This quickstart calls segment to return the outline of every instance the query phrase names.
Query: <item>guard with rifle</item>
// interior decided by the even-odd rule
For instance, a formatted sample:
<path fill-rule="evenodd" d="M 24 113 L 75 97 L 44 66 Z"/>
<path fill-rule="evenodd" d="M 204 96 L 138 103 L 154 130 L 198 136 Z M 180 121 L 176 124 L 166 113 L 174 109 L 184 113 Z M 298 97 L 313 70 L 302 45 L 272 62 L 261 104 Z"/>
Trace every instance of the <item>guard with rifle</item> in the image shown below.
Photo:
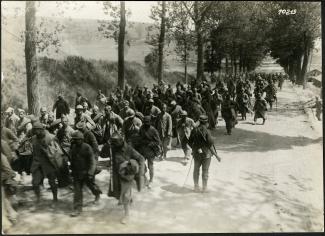
<path fill-rule="evenodd" d="M 214 146 L 213 140 L 207 128 L 208 124 L 208 117 L 205 115 L 201 115 L 199 119 L 200 124 L 192 130 L 189 140 L 189 144 L 193 150 L 194 166 L 193 178 L 194 180 L 194 192 L 200 192 L 199 184 L 199 180 L 200 168 L 202 165 L 202 183 L 203 187 L 202 191 L 203 193 L 207 192 L 207 187 L 209 168 L 212 156 L 215 156 L 220 163 L 221 159 L 217 154 L 216 150 Z"/>

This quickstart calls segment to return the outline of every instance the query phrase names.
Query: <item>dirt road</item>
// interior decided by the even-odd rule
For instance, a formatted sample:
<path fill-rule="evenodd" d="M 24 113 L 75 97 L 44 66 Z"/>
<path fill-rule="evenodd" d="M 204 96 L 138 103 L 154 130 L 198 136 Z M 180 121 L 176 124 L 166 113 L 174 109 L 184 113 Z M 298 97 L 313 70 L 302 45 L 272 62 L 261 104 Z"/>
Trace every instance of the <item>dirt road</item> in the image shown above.
<path fill-rule="evenodd" d="M 33 196 L 32 192 L 27 192 L 19 198 L 24 202 L 19 210 L 19 223 L 8 232 L 11 233 L 31 233 L 35 234 L 46 233 L 167 233 L 202 232 L 287 232 L 324 231 L 323 198 L 323 180 L 322 135 L 320 122 L 312 121 L 313 117 L 307 116 L 301 108 L 299 97 L 290 84 L 285 84 L 283 90 L 278 93 L 278 108 L 268 113 L 268 118 L 264 126 L 251 124 L 253 117 L 247 115 L 247 121 L 239 121 L 238 125 L 231 136 L 224 135 L 225 131 L 224 122 L 219 120 L 219 126 L 213 133 L 217 149 L 222 159 L 221 164 L 213 158 L 210 169 L 209 187 L 210 192 L 206 194 L 193 192 L 192 169 L 184 188 L 183 184 L 190 165 L 182 166 L 180 157 L 183 153 L 179 150 L 174 150 L 169 152 L 167 161 L 155 162 L 156 178 L 151 190 L 146 189 L 140 193 L 135 192 L 130 223 L 126 226 L 119 223 L 122 213 L 122 207 L 117 205 L 117 200 L 106 196 L 109 175 L 107 171 L 103 171 L 97 178 L 104 193 L 98 206 L 94 206 L 89 202 L 94 199 L 89 190 L 84 190 L 84 200 L 87 205 L 79 218 L 69 218 L 72 205 L 72 191 L 65 189 L 61 190 L 59 196 L 61 202 L 58 210 L 54 212 L 50 207 L 51 197 L 50 191 L 44 190 L 43 195 L 44 201 L 43 208 L 31 213 Z"/>

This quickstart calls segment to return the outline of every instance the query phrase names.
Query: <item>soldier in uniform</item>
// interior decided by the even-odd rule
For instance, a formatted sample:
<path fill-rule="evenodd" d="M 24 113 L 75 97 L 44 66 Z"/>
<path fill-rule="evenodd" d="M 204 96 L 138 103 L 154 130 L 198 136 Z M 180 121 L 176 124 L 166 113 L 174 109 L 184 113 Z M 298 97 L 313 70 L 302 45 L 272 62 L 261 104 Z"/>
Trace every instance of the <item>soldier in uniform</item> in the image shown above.
<path fill-rule="evenodd" d="M 256 99 L 253 110 L 255 111 L 254 120 L 253 126 L 254 125 L 255 125 L 258 118 L 262 118 L 263 119 L 263 123 L 262 124 L 264 125 L 266 118 L 267 105 L 266 101 L 262 98 L 260 93 L 258 93 L 256 97 Z"/>
<path fill-rule="evenodd" d="M 177 124 L 177 131 L 179 135 L 181 146 L 184 153 L 184 164 L 186 164 L 189 159 L 191 149 L 189 145 L 189 139 L 192 130 L 196 125 L 193 119 L 187 117 L 187 113 L 186 111 L 182 111 L 181 113 L 181 117 Z"/>
<path fill-rule="evenodd" d="M 74 127 L 76 130 L 76 124 L 80 122 L 84 122 L 89 125 L 90 130 L 91 129 L 95 128 L 96 124 L 95 123 L 91 118 L 91 117 L 83 112 L 84 109 L 82 105 L 77 105 L 75 111 L 76 115 L 74 121 Z"/>
<path fill-rule="evenodd" d="M 32 129 L 32 127 L 31 120 L 27 118 L 24 110 L 22 109 L 18 109 L 19 119 L 17 123 L 17 136 L 21 141 L 24 138 L 28 131 Z"/>
<path fill-rule="evenodd" d="M 91 119 L 94 121 L 95 125 L 95 128 L 91 130 L 94 134 L 98 143 L 99 144 L 103 144 L 103 130 L 101 124 L 102 126 L 104 116 L 102 112 L 100 112 L 98 106 L 96 105 L 94 105 L 92 109 Z"/>
<path fill-rule="evenodd" d="M 163 152 L 163 156 L 161 159 L 162 161 L 162 158 L 165 159 L 167 158 L 167 151 L 172 148 L 171 147 L 172 129 L 172 120 L 171 116 L 167 111 L 167 106 L 168 105 L 164 104 L 162 106 L 162 111 L 159 115 L 157 121 L 157 131 L 159 132 L 160 138 L 162 142 Z"/>
<path fill-rule="evenodd" d="M 14 113 L 14 109 L 10 107 L 4 112 L 6 113 L 6 117 L 4 123 L 6 128 L 10 129 L 16 136 L 17 131 L 16 129 L 18 121 L 19 121 L 19 117 Z"/>
<path fill-rule="evenodd" d="M 56 135 L 56 136 L 61 147 L 67 156 L 68 155 L 69 155 L 71 145 L 72 135 L 75 131 L 70 125 L 69 127 L 69 121 L 67 117 L 63 115 L 61 119 L 61 127 L 58 131 Z"/>
<path fill-rule="evenodd" d="M 56 173 L 57 169 L 57 166 L 53 159 L 49 155 L 49 147 L 54 140 L 54 136 L 49 133 L 44 127 L 41 123 L 37 122 L 33 124 L 33 132 L 36 134 L 32 137 L 33 153 L 33 158 L 31 167 L 32 177 L 32 183 L 35 194 L 36 194 L 37 202 L 39 204 L 41 195 L 40 191 L 40 187 L 45 177 L 49 179 L 49 184 L 51 188 L 53 196 L 53 201 L 55 204 L 58 200 L 57 195 L 57 186 L 56 181 L 57 177 Z"/>
<path fill-rule="evenodd" d="M 177 145 L 181 144 L 180 143 L 179 136 L 177 132 L 177 124 L 180 118 L 180 115 L 182 111 L 182 108 L 179 104 L 178 106 L 175 100 L 172 100 L 170 104 L 170 112 L 169 112 L 172 118 L 173 130 L 173 138 L 177 138 Z"/>
<path fill-rule="evenodd" d="M 87 186 L 95 196 L 95 203 L 99 201 L 100 195 L 102 192 L 99 188 L 95 183 L 94 177 L 96 168 L 96 163 L 95 156 L 92 149 L 88 144 L 84 142 L 84 135 L 79 131 L 77 131 L 72 134 L 73 143 L 71 147 L 71 153 L 70 151 L 71 161 L 71 167 L 73 179 L 74 193 L 74 199 L 73 203 L 74 207 L 74 212 L 70 215 L 73 217 L 80 215 L 82 211 L 83 200 L 83 196 L 82 189 L 84 184 L 88 185 Z"/>
<path fill-rule="evenodd" d="M 142 121 L 137 117 L 135 116 L 135 112 L 131 109 L 127 111 L 127 116 L 124 121 L 123 123 L 122 132 L 125 138 L 125 141 L 130 145 L 133 147 L 137 145 L 136 143 L 139 138 L 139 131 L 142 125 Z"/>
<path fill-rule="evenodd" d="M 53 113 L 56 109 L 56 119 L 60 119 L 62 115 L 68 115 L 70 113 L 70 109 L 68 104 L 63 98 L 61 95 L 59 95 L 57 100 L 54 104 L 52 110 Z"/>
<path fill-rule="evenodd" d="M 146 116 L 151 116 L 152 120 L 152 124 L 155 126 L 156 125 L 156 121 L 158 116 L 161 112 L 161 110 L 157 107 L 154 105 L 154 100 L 150 98 L 148 101 L 147 106 L 145 107 L 143 115 Z"/>
<path fill-rule="evenodd" d="M 118 115 L 114 112 L 112 111 L 112 107 L 109 105 L 108 104 L 105 108 L 105 113 L 104 117 L 102 121 L 102 126 L 101 124 L 104 133 L 103 134 L 103 141 L 104 143 L 108 142 L 111 136 L 114 132 L 121 132 L 121 131 L 123 124 L 123 119 Z"/>
<path fill-rule="evenodd" d="M 132 201 L 132 188 L 133 180 L 136 180 L 137 182 L 138 191 L 140 191 L 143 185 L 144 179 L 145 162 L 145 158 L 139 153 L 129 145 L 125 143 L 121 135 L 117 133 L 114 133 L 111 138 L 110 141 L 112 149 L 112 173 L 110 181 L 108 196 L 112 196 L 119 200 L 119 205 L 123 205 L 124 209 L 124 216 L 121 221 L 123 223 L 127 223 L 129 215 L 129 206 Z"/>
<path fill-rule="evenodd" d="M 245 92 L 243 87 L 240 92 L 237 96 L 236 100 L 237 100 L 238 109 L 242 116 L 242 120 L 246 120 L 246 113 L 249 112 L 249 109 L 248 105 L 249 99 L 248 95 Z"/>
<path fill-rule="evenodd" d="M 41 107 L 40 109 L 40 113 L 39 122 L 44 125 L 43 126 L 45 129 L 48 125 L 47 123 L 48 119 L 47 108 L 45 107 Z"/>
<path fill-rule="evenodd" d="M 94 156 L 97 162 L 99 154 L 99 150 L 98 143 L 95 136 L 92 131 L 91 131 L 87 128 L 86 123 L 81 121 L 76 124 L 76 129 L 82 133 L 83 133 L 84 138 L 83 139 L 84 142 L 91 146 L 92 150 L 93 150 Z"/>
<path fill-rule="evenodd" d="M 139 147 L 138 145 L 136 149 L 140 152 L 139 153 L 143 155 L 147 161 L 149 172 L 150 179 L 149 180 L 149 185 L 152 183 L 154 175 L 154 159 L 161 154 L 161 142 L 158 131 L 151 125 L 151 116 L 145 116 L 144 119 L 142 127 L 140 128 L 139 135 Z"/>
<path fill-rule="evenodd" d="M 207 184 L 208 180 L 209 168 L 212 156 L 215 156 L 220 163 L 221 160 L 219 156 L 218 156 L 214 147 L 213 140 L 207 128 L 208 124 L 208 117 L 205 115 L 201 115 L 199 121 L 200 122 L 199 126 L 193 129 L 190 136 L 189 140 L 189 144 L 193 150 L 194 166 L 193 176 L 194 182 L 194 189 L 196 192 L 200 191 L 199 184 L 199 179 L 200 169 L 202 165 L 202 183 L 203 187 L 202 191 L 207 193 Z"/>
<path fill-rule="evenodd" d="M 129 105 L 129 101 L 125 100 L 124 102 L 124 106 L 122 110 L 119 112 L 119 116 L 123 119 L 127 118 L 126 117 L 126 114 L 128 110 L 132 110 Z"/>
<path fill-rule="evenodd" d="M 235 108 L 236 106 L 235 102 L 231 100 L 230 95 L 231 94 L 226 94 L 225 97 L 225 99 L 222 104 L 221 113 L 223 118 L 224 118 L 226 125 L 227 134 L 230 135 L 231 135 L 231 131 L 233 127 L 234 128 L 237 121 L 236 118 Z"/>

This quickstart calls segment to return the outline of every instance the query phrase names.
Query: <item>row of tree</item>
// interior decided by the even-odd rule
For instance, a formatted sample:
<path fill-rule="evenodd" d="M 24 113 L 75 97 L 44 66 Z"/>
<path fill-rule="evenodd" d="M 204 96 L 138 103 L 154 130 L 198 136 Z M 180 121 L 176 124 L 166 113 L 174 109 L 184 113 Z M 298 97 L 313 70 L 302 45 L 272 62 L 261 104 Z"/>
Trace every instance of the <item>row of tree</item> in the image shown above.
<path fill-rule="evenodd" d="M 214 72 L 220 71 L 225 63 L 225 71 L 234 73 L 252 71 L 258 66 L 267 53 L 270 53 L 291 77 L 295 77 L 298 83 L 305 84 L 305 75 L 315 39 L 320 36 L 320 4 L 311 2 L 242 2 L 188 1 L 158 1 L 156 5 L 152 7 L 151 16 L 155 24 L 147 30 L 151 32 L 148 42 L 152 47 L 152 53 L 145 60 L 155 62 L 154 71 L 158 81 L 162 81 L 166 54 L 169 48 L 168 44 L 174 41 L 176 53 L 184 64 L 185 79 L 187 75 L 187 67 L 191 51 L 195 51 L 197 66 L 196 81 L 200 82 L 204 76 L 204 71 Z M 37 57 L 36 50 L 41 46 L 60 45 L 56 37 L 54 41 L 49 37 L 40 37 L 45 29 L 36 26 L 36 7 L 34 1 L 26 1 L 25 16 L 25 50 L 28 100 L 29 112 L 37 114 L 39 109 L 39 103 L 37 71 Z M 124 1 L 117 2 L 103 1 L 102 3 L 104 13 L 110 16 L 114 20 L 101 22 L 98 28 L 106 37 L 115 39 L 118 44 L 118 86 L 124 89 L 124 53 L 126 30 L 126 25 L 131 23 L 127 20 L 130 13 L 126 9 Z M 291 13 L 284 15 L 282 10 Z M 292 10 L 295 10 L 295 14 L 291 14 Z M 54 31 L 53 36 L 58 35 Z"/>
<path fill-rule="evenodd" d="M 321 35 L 320 29 L 321 13 L 320 3 L 305 2 L 228 2 L 190 1 L 159 2 L 152 12 L 152 17 L 160 27 L 158 45 L 158 58 L 157 77 L 159 82 L 162 78 L 163 51 L 165 31 L 169 33 L 168 41 L 172 40 L 176 41 L 176 51 L 184 64 L 185 78 L 187 73 L 187 65 L 190 50 L 195 49 L 197 58 L 197 73 L 196 78 L 198 82 L 203 78 L 205 70 L 213 73 L 220 70 L 224 61 L 226 73 L 231 72 L 235 74 L 254 70 L 268 53 L 282 66 L 291 79 L 305 86 L 306 82 L 306 72 L 315 40 Z M 153 42 L 158 41 L 153 37 Z"/>

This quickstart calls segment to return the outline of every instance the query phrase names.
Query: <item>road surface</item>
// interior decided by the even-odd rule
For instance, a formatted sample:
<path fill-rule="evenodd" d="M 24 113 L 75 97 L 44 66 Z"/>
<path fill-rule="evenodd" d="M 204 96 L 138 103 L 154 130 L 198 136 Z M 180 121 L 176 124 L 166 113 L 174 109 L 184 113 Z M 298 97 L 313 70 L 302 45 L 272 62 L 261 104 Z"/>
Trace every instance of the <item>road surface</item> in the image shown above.
<path fill-rule="evenodd" d="M 8 233 L 20 234 L 63 233 L 135 233 L 236 232 L 291 232 L 324 231 L 323 197 L 322 122 L 315 121 L 313 117 L 305 113 L 301 105 L 301 98 L 291 84 L 285 83 L 283 90 L 278 92 L 278 107 L 269 113 L 265 125 L 251 125 L 253 117 L 247 115 L 247 121 L 239 121 L 231 136 L 224 135 L 225 131 L 224 122 L 219 120 L 218 128 L 213 132 L 216 147 L 222 159 L 221 164 L 214 158 L 210 165 L 209 194 L 193 193 L 192 164 L 188 180 L 182 187 L 190 166 L 181 165 L 182 150 L 173 150 L 168 153 L 168 160 L 155 163 L 155 181 L 151 189 L 146 189 L 139 193 L 134 190 L 134 203 L 131 210 L 131 218 L 127 226 L 119 224 L 123 213 L 122 207 L 117 205 L 117 200 L 107 196 L 109 173 L 102 170 L 97 179 L 104 193 L 98 206 L 91 204 L 93 197 L 89 190 L 84 189 L 84 211 L 80 217 L 70 218 L 73 196 L 71 190 L 61 189 L 59 194 L 60 204 L 56 211 L 50 208 L 51 192 L 44 190 L 42 207 L 31 212 L 34 196 L 29 190 L 19 197 L 20 203 L 18 223 Z M 31 181 L 29 176 L 26 181 Z"/>

